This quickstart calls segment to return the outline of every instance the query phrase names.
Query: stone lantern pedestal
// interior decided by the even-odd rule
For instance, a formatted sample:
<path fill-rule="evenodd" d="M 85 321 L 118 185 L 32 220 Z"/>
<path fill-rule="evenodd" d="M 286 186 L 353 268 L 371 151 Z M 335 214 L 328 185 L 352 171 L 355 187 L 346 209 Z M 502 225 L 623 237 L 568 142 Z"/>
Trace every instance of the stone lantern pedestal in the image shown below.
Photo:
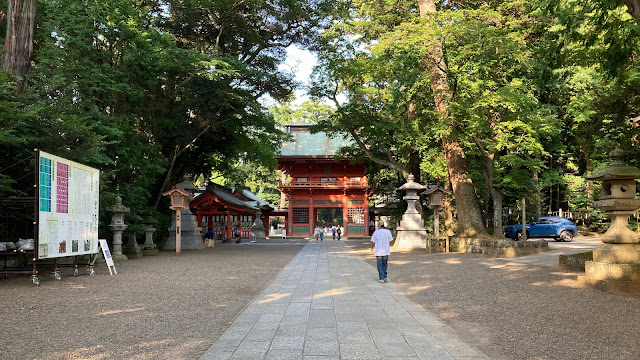
<path fill-rule="evenodd" d="M 602 238 L 603 244 L 593 249 L 593 261 L 585 262 L 585 276 L 578 276 L 578 283 L 613 293 L 640 295 L 640 237 L 628 227 L 628 219 L 640 206 L 640 199 L 635 199 L 636 189 L 635 179 L 640 178 L 640 169 L 627 165 L 623 162 L 624 152 L 617 148 L 609 154 L 614 159 L 608 167 L 597 172 L 591 176 L 587 176 L 587 180 L 597 180 L 602 181 L 602 200 L 593 203 L 598 208 L 604 210 L 611 219 L 611 225 Z"/>
<path fill-rule="evenodd" d="M 127 256 L 122 254 L 122 233 L 128 226 L 124 222 L 124 214 L 129 212 L 131 210 L 122 204 L 122 198 L 118 195 L 115 199 L 115 204 L 106 210 L 112 213 L 112 221 L 109 227 L 113 234 L 113 239 L 111 253 L 113 260 L 117 262 L 120 261 L 124 261 L 128 260 Z"/>
<path fill-rule="evenodd" d="M 261 217 L 262 217 L 262 213 L 260 209 L 256 212 L 254 222 L 251 228 L 251 230 L 255 235 L 255 239 L 251 239 L 253 240 L 257 240 L 261 239 L 262 240 L 266 239 L 264 224 Z"/>
<path fill-rule="evenodd" d="M 400 224 L 397 228 L 397 236 L 393 248 L 398 250 L 421 249 L 425 249 L 427 232 L 424 222 L 420 214 L 415 207 L 415 202 L 420 199 L 418 191 L 425 189 L 426 187 L 418 183 L 414 182 L 414 177 L 411 173 L 407 178 L 407 182 L 398 189 L 401 190 L 406 190 L 406 196 L 403 197 L 403 200 L 407 201 L 408 206 L 406 211 L 403 215 Z"/>
<path fill-rule="evenodd" d="M 143 219 L 143 223 L 146 225 L 145 232 L 145 242 L 142 247 L 144 256 L 154 256 L 159 254 L 159 251 L 153 241 L 153 234 L 156 229 L 154 226 L 157 222 L 150 214 Z"/>
<path fill-rule="evenodd" d="M 123 253 L 130 259 L 138 259 L 144 256 L 140 247 L 137 241 L 136 233 L 134 232 L 129 235 L 129 239 L 127 243 L 123 249 Z M 139 216 L 135 215 L 133 221 L 135 226 L 141 219 Z"/>

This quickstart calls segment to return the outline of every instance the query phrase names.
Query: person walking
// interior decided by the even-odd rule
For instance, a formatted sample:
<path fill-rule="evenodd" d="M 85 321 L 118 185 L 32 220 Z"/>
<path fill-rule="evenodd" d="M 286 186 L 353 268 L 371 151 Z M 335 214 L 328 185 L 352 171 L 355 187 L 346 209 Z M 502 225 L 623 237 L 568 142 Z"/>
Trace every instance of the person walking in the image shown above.
<path fill-rule="evenodd" d="M 386 229 L 383 222 L 379 222 L 379 228 L 372 234 L 371 241 L 371 249 L 376 257 L 379 276 L 378 283 L 383 283 L 388 281 L 387 274 L 387 268 L 388 258 L 390 254 L 390 246 L 395 241 L 390 231 Z"/>
<path fill-rule="evenodd" d="M 235 242 L 238 243 L 242 242 L 241 241 L 240 229 L 239 224 L 237 224 L 234 231 Z"/>
<path fill-rule="evenodd" d="M 337 240 L 340 241 L 341 239 L 342 229 L 341 225 L 338 225 L 337 230 L 336 228 Z"/>
<path fill-rule="evenodd" d="M 336 225 L 332 226 L 331 230 L 332 234 L 332 239 L 335 240 L 336 240 L 336 226 L 334 226 Z"/>
<path fill-rule="evenodd" d="M 320 228 L 319 231 L 320 229 L 320 235 L 319 233 L 320 239 L 320 241 L 323 241 L 324 237 L 324 228 Z"/>
<path fill-rule="evenodd" d="M 316 241 L 318 241 L 320 236 L 320 232 L 321 232 L 319 227 L 317 225 L 314 230 L 314 234 Z"/>

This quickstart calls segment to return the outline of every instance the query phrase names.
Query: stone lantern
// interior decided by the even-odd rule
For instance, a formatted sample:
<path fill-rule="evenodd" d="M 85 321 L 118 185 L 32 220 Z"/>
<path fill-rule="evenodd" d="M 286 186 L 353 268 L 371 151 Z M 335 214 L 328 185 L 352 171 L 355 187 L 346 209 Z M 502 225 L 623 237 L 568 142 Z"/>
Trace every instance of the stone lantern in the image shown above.
<path fill-rule="evenodd" d="M 397 237 L 393 247 L 397 249 L 425 249 L 426 245 L 426 237 L 427 231 L 422 218 L 414 205 L 420 198 L 417 192 L 425 189 L 425 186 L 415 182 L 413 174 L 410 174 L 407 179 L 407 182 L 398 189 L 405 190 L 407 195 L 402 198 L 407 202 L 407 210 L 403 215 L 397 230 Z"/>
<path fill-rule="evenodd" d="M 145 230 L 145 242 L 143 245 L 143 254 L 146 256 L 151 256 L 158 255 L 158 250 L 156 246 L 153 241 L 153 234 L 155 231 L 154 225 L 157 224 L 157 220 L 155 219 L 149 214 L 141 221 L 146 225 Z"/>
<path fill-rule="evenodd" d="M 115 199 L 115 204 L 106 210 L 112 213 L 112 220 L 109 226 L 113 234 L 113 247 L 111 254 L 114 261 L 125 261 L 129 258 L 122 253 L 122 233 L 128 227 L 124 222 L 124 215 L 130 211 L 130 209 L 122 204 L 122 198 L 118 195 Z"/>
<path fill-rule="evenodd" d="M 439 244 L 439 210 L 444 204 L 444 196 L 452 192 L 437 185 L 429 188 L 423 194 L 429 195 L 429 206 L 433 209 L 434 213 L 434 232 L 435 244 Z M 445 252 L 449 252 L 449 247 L 445 245 Z"/>
<path fill-rule="evenodd" d="M 255 239 L 252 240 L 255 240 L 260 239 L 264 240 L 266 238 L 265 227 L 262 218 L 263 217 L 262 212 L 258 204 L 255 205 L 259 208 L 258 209 L 254 216 L 254 221 L 251 227 L 251 231 L 255 235 Z"/>
<path fill-rule="evenodd" d="M 585 177 L 589 180 L 602 181 L 602 199 L 593 204 L 598 208 L 604 210 L 611 219 L 610 227 L 602 237 L 602 244 L 593 250 L 593 260 L 585 263 L 585 275 L 577 277 L 580 284 L 587 285 L 609 292 L 627 294 L 640 294 L 640 236 L 628 227 L 628 219 L 640 206 L 640 199 L 635 199 L 636 191 L 636 179 L 640 178 L 640 169 L 625 164 L 623 160 L 625 153 L 619 147 L 609 154 L 613 160 L 608 167 L 601 170 L 590 176 Z"/>

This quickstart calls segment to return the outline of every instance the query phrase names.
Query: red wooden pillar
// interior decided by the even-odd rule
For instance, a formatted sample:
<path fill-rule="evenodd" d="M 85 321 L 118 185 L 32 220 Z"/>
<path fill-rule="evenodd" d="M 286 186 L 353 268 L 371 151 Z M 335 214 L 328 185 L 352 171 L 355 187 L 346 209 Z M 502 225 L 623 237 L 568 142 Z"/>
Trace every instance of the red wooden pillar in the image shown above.
<path fill-rule="evenodd" d="M 342 202 L 343 212 L 342 210 L 343 222 L 343 236 L 347 234 L 348 230 L 348 198 L 346 189 L 344 190 L 343 191 Z"/>
<path fill-rule="evenodd" d="M 313 191 L 309 189 L 309 226 L 310 236 L 314 234 L 315 225 L 314 227 L 315 221 L 315 217 L 313 203 Z"/>
<path fill-rule="evenodd" d="M 288 202 L 288 216 L 286 220 L 285 218 L 285 230 L 288 237 L 292 234 L 293 223 L 292 225 L 293 213 L 292 195 L 290 192 L 287 194 Z"/>
<path fill-rule="evenodd" d="M 207 216 L 207 230 L 212 229 L 213 227 L 213 213 Z"/>
<path fill-rule="evenodd" d="M 367 192 L 365 189 L 364 194 L 364 213 L 365 231 L 364 235 L 369 237 L 369 221 L 370 223 L 369 214 L 369 201 Z"/>
<path fill-rule="evenodd" d="M 230 210 L 229 212 L 227 209 L 226 214 L 227 230 L 225 235 L 227 240 L 231 239 L 231 217 Z"/>

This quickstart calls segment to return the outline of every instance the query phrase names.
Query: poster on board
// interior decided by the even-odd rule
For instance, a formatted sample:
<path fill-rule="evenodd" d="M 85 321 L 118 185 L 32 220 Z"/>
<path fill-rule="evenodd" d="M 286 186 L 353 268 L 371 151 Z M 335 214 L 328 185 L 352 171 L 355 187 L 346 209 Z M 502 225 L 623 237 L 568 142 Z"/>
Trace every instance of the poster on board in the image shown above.
<path fill-rule="evenodd" d="M 36 171 L 38 171 L 38 259 L 54 258 L 80 255 L 97 254 L 98 248 L 99 170 L 45 152 L 39 151 Z"/>

